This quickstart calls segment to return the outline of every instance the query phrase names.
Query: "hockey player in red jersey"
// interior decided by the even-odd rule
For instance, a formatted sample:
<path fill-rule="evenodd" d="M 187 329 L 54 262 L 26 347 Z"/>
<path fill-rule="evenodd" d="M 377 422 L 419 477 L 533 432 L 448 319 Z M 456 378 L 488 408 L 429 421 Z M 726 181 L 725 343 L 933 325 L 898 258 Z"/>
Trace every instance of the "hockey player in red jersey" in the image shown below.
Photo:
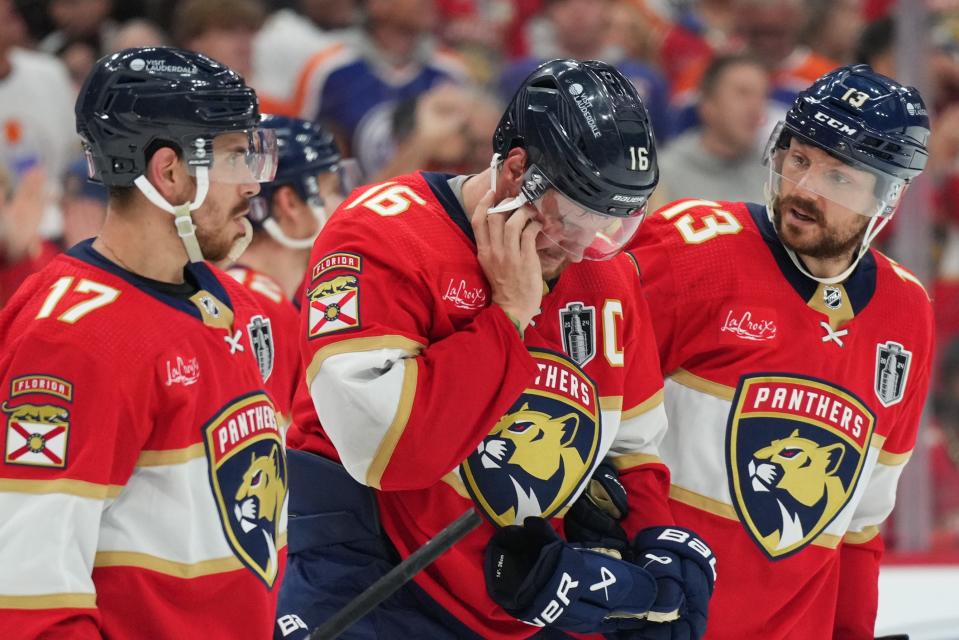
<path fill-rule="evenodd" d="M 870 242 L 894 213 L 906 187 L 925 167 L 929 124 L 920 93 L 860 65 L 831 71 L 802 93 L 772 136 L 766 154 L 769 171 L 767 204 L 686 200 L 667 205 L 650 217 L 632 243 L 655 327 L 665 382 L 665 401 L 670 427 L 659 448 L 672 473 L 671 506 L 677 522 L 701 532 L 712 544 L 721 565 L 736 568 L 735 579 L 718 581 L 705 637 L 716 640 L 832 638 L 850 640 L 872 638 L 877 605 L 877 577 L 883 547 L 878 528 L 893 507 L 898 478 L 912 450 L 928 387 L 933 335 L 930 301 L 917 277 L 891 259 L 869 248 Z"/>
<path fill-rule="evenodd" d="M 256 95 L 234 72 L 205 56 L 170 48 L 126 49 L 98 61 L 81 90 L 76 105 L 77 128 L 87 153 L 92 177 L 110 188 L 109 212 L 99 237 L 77 245 L 26 281 L 0 317 L 0 408 L 3 412 L 3 463 L 0 467 L 0 503 L 6 524 L 0 532 L 5 567 L 0 574 L 0 636 L 5 639 L 62 638 L 254 638 L 270 636 L 286 552 L 286 462 L 279 427 L 257 363 L 273 343 L 259 307 L 247 290 L 203 260 L 221 261 L 245 231 L 241 222 L 260 181 L 272 180 L 276 139 L 260 129 Z"/>
<path fill-rule="evenodd" d="M 622 631 L 644 623 L 647 616 L 666 622 L 693 609 L 704 616 L 715 571 L 710 550 L 694 533 L 674 528 L 667 504 L 668 471 L 658 458 L 657 445 L 666 427 L 656 349 L 634 262 L 619 253 L 641 222 L 658 174 L 648 115 L 631 82 L 606 63 L 554 60 L 537 69 L 517 92 L 494 134 L 492 167 L 472 177 L 417 172 L 357 190 L 344 202 L 322 231 L 312 252 L 308 303 L 301 316 L 301 347 L 308 383 L 298 391 L 288 440 L 291 481 L 290 559 L 278 609 L 275 638 L 301 638 L 474 504 L 487 520 L 347 633 L 346 638 L 526 638 L 544 626 L 573 632 Z M 618 468 L 632 509 L 624 527 L 631 536 L 644 531 L 648 548 L 682 556 L 686 576 L 570 546 L 562 538 L 563 516 L 601 460 L 608 454 Z"/>
<path fill-rule="evenodd" d="M 333 137 L 318 124 L 293 118 L 265 115 L 261 122 L 261 128 L 273 131 L 276 137 L 278 153 L 276 175 L 272 182 L 261 185 L 260 193 L 252 199 L 248 217 L 253 228 L 250 244 L 227 272 L 256 295 L 265 312 L 273 334 L 282 337 L 260 365 L 284 425 L 290 422 L 294 386 L 303 379 L 296 336 L 302 299 L 294 298 L 303 283 L 313 242 L 328 217 L 350 191 L 357 175 L 354 162 L 341 158 Z"/>

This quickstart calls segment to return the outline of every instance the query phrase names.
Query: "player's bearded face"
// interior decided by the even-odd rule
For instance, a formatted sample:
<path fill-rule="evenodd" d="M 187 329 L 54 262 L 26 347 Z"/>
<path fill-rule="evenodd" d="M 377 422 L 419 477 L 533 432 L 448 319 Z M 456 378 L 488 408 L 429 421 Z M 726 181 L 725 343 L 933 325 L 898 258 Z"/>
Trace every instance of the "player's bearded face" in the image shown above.
<path fill-rule="evenodd" d="M 202 206 L 194 212 L 193 218 L 197 228 L 196 235 L 205 259 L 215 263 L 226 258 L 235 242 L 245 234 L 245 228 L 242 221 L 250 207 L 249 201 L 238 185 L 211 182 L 208 195 Z"/>
<path fill-rule="evenodd" d="M 860 245 L 868 224 L 868 218 L 847 212 L 826 212 L 817 201 L 797 193 L 789 193 L 776 198 L 773 208 L 774 224 L 780 238 L 785 246 L 800 255 L 818 259 L 840 258 L 852 254 Z"/>

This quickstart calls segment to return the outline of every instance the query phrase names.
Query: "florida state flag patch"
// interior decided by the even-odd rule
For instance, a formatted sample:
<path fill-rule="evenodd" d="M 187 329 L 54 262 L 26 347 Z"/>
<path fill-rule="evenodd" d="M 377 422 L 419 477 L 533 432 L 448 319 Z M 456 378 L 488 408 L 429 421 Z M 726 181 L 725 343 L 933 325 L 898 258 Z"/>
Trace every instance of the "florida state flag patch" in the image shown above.
<path fill-rule="evenodd" d="M 308 338 L 314 338 L 328 334 L 356 328 L 360 326 L 359 306 L 360 284 L 356 275 L 341 275 L 320 281 L 309 293 L 309 319 Z"/>
<path fill-rule="evenodd" d="M 67 448 L 69 432 L 69 411 L 64 407 L 54 404 L 32 404 L 26 403 L 14 406 L 4 402 L 0 408 L 7 416 L 5 463 L 9 464 L 61 468 L 66 467 Z"/>

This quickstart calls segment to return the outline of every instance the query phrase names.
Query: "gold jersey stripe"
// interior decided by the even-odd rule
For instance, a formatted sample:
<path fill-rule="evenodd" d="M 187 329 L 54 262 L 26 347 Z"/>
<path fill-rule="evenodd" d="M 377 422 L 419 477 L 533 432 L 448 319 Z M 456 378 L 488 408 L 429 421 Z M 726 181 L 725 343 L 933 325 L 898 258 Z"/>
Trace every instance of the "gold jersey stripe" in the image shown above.
<path fill-rule="evenodd" d="M 30 610 L 74 608 L 96 608 L 96 595 L 92 593 L 57 593 L 55 594 L 29 595 L 17 596 L 0 595 L 0 609 L 26 609 Z"/>
<path fill-rule="evenodd" d="M 645 464 L 663 464 L 663 462 L 657 455 L 639 453 L 621 455 L 609 454 L 609 459 L 617 470 L 621 470 L 633 468 Z"/>
<path fill-rule="evenodd" d="M 467 499 L 471 499 L 465 485 L 458 475 L 454 472 L 450 472 L 443 477 L 442 481 L 448 485 L 461 497 Z"/>
<path fill-rule="evenodd" d="M 739 518 L 733 506 L 718 500 L 713 499 L 675 485 L 671 485 L 669 493 L 670 498 L 698 509 L 729 520 L 739 521 Z M 826 548 L 834 549 L 838 546 L 841 539 L 835 535 L 822 533 L 809 544 Z"/>
<path fill-rule="evenodd" d="M 200 442 L 187 447 L 179 449 L 161 450 L 147 450 L 141 451 L 136 463 L 136 467 L 148 467 L 168 465 L 181 464 L 197 458 L 201 458 L 205 457 L 204 443 Z"/>
<path fill-rule="evenodd" d="M 623 396 L 601 396 L 599 399 L 599 406 L 602 411 L 622 411 Z"/>
<path fill-rule="evenodd" d="M 46 480 L 0 479 L 0 492 L 36 494 L 43 494 L 58 493 L 101 500 L 109 498 L 116 498 L 121 492 L 123 487 L 119 485 L 107 485 L 72 479 L 60 478 L 61 479 Z"/>
<path fill-rule="evenodd" d="M 418 364 L 414 358 L 408 358 L 404 361 L 404 373 L 399 402 L 392 422 L 384 435 L 367 471 L 367 482 L 368 486 L 379 489 L 382 480 L 382 476 L 408 423 L 414 401 L 418 377 Z"/>
<path fill-rule="evenodd" d="M 348 353 L 371 351 L 381 349 L 399 349 L 412 354 L 418 354 L 426 346 L 403 336 L 395 335 L 384 335 L 344 340 L 329 344 L 316 352 L 306 370 L 306 382 L 309 387 L 318 373 L 322 365 L 327 358 L 337 355 Z"/>
<path fill-rule="evenodd" d="M 732 401 L 735 394 L 735 388 L 713 382 L 698 376 L 684 369 L 679 369 L 667 376 L 679 384 L 694 390 L 698 391 L 726 400 Z"/>
<path fill-rule="evenodd" d="M 857 532 L 848 532 L 842 539 L 844 543 L 853 544 L 864 544 L 875 538 L 880 533 L 879 526 L 868 526 Z"/>
<path fill-rule="evenodd" d="M 230 556 L 192 563 L 185 563 L 169 560 L 145 553 L 125 551 L 102 551 L 95 554 L 94 567 L 102 568 L 111 567 L 130 567 L 143 568 L 177 578 L 188 579 L 228 572 L 246 568 L 236 556 Z M 285 531 L 277 542 L 277 551 L 282 550 L 287 544 Z"/>
<path fill-rule="evenodd" d="M 662 404 L 664 400 L 664 390 L 660 389 L 654 394 L 636 406 L 623 412 L 622 419 L 624 421 L 638 416 L 644 414 Z"/>
<path fill-rule="evenodd" d="M 912 454 L 912 450 L 904 453 L 893 453 L 885 451 L 880 451 L 877 460 L 878 463 L 890 466 L 897 466 L 904 465 L 910 458 Z"/>

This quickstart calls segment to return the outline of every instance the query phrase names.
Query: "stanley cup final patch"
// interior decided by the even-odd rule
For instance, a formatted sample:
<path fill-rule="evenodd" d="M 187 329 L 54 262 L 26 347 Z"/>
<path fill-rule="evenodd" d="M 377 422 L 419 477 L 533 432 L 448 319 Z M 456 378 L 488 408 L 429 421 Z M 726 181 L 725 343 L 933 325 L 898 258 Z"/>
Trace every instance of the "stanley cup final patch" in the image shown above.
<path fill-rule="evenodd" d="M 586 306 L 581 302 L 571 302 L 564 308 L 559 310 L 561 332 L 564 351 L 578 366 L 585 366 L 595 355 L 596 332 L 595 327 L 595 306 Z"/>
<path fill-rule="evenodd" d="M 262 315 L 257 315 L 252 317 L 247 327 L 252 348 L 264 383 L 269 379 L 274 369 L 275 351 L 274 342 L 270 320 Z"/>
<path fill-rule="evenodd" d="M 892 341 L 888 341 L 884 344 L 877 344 L 876 368 L 874 390 L 881 404 L 885 407 L 889 407 L 901 401 L 904 395 L 912 356 L 912 352 L 905 349 L 903 345 Z"/>

